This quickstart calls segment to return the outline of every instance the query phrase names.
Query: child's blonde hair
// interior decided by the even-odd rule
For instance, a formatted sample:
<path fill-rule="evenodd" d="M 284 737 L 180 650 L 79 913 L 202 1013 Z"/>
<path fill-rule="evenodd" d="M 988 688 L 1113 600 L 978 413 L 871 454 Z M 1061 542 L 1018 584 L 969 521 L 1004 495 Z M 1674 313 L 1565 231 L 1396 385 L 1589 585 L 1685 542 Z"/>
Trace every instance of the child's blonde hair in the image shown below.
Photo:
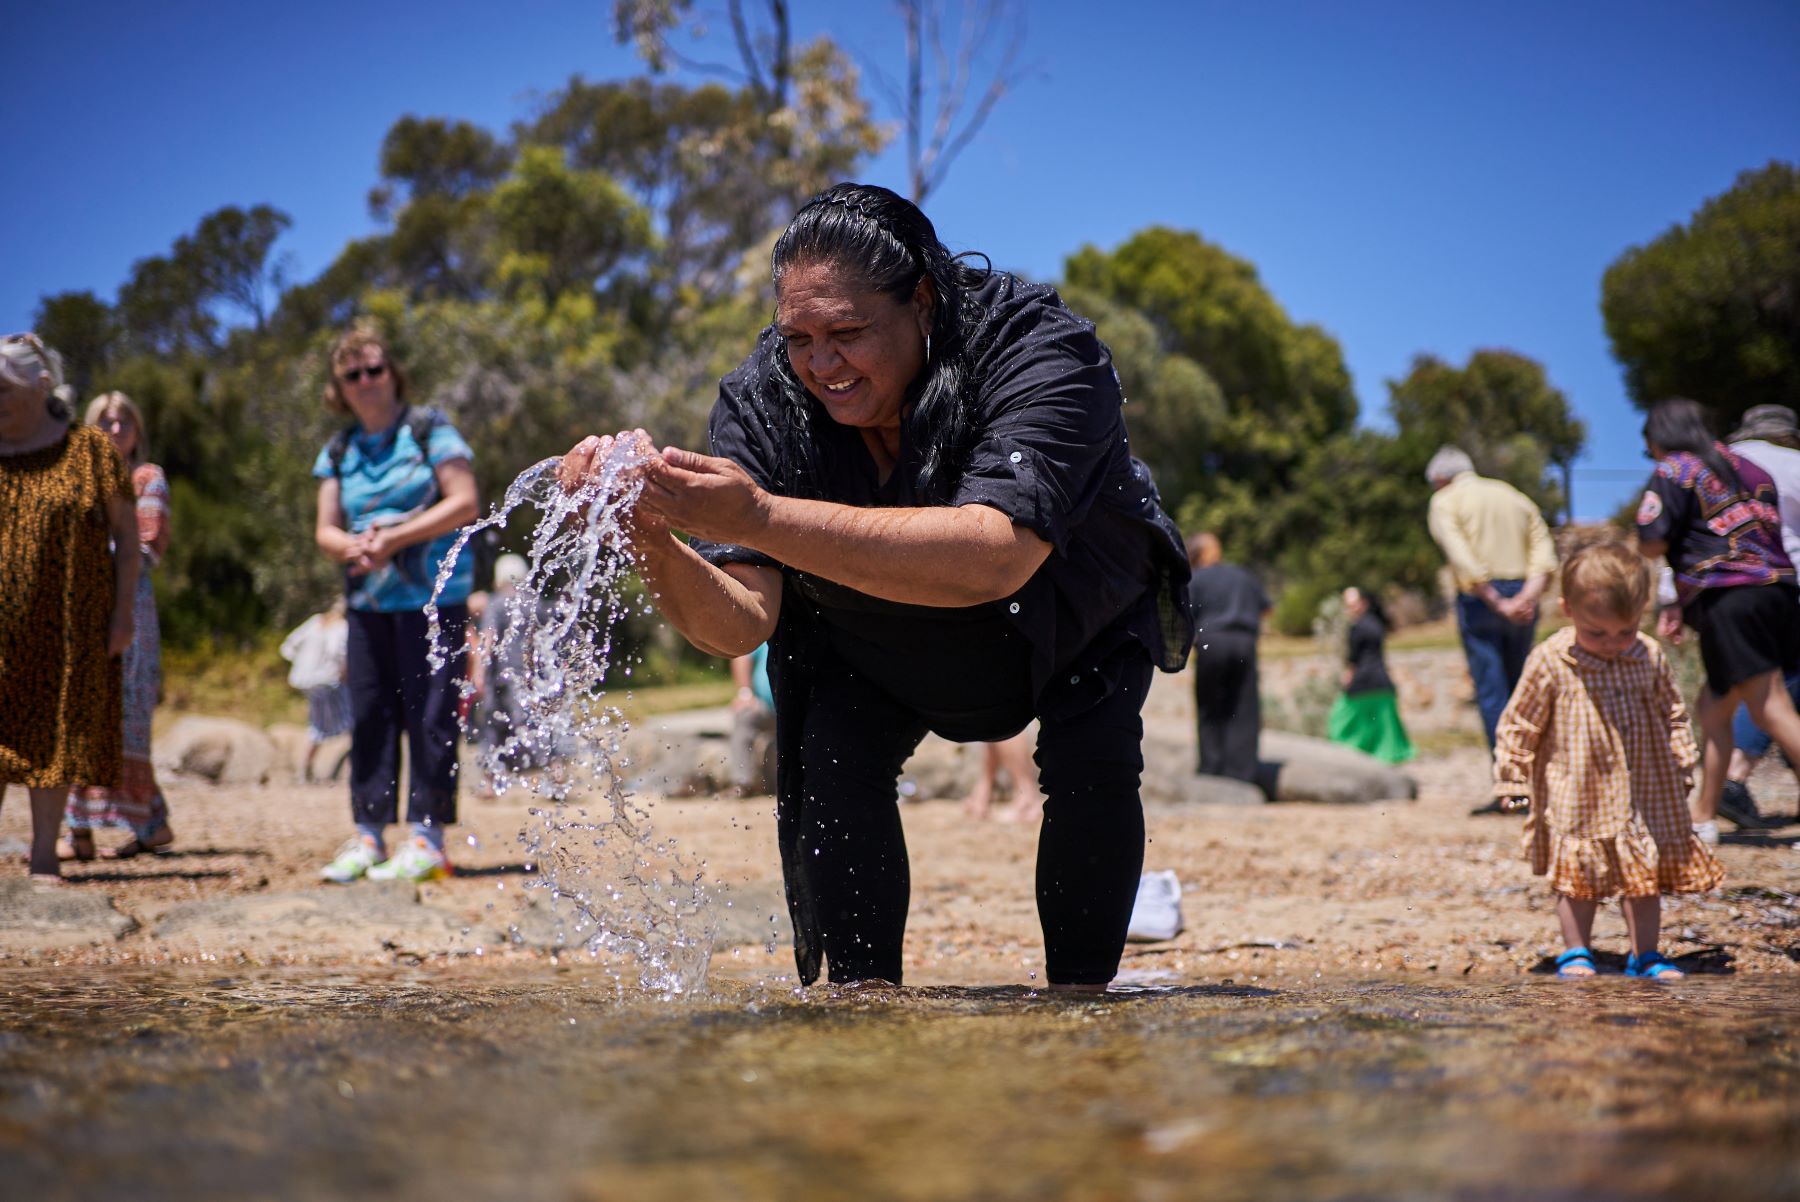
<path fill-rule="evenodd" d="M 1585 604 L 1602 608 L 1610 615 L 1635 619 L 1641 616 L 1650 599 L 1652 582 L 1649 565 L 1635 548 L 1613 541 L 1596 541 L 1578 548 L 1565 559 L 1561 567 L 1562 593 L 1569 605 Z"/>

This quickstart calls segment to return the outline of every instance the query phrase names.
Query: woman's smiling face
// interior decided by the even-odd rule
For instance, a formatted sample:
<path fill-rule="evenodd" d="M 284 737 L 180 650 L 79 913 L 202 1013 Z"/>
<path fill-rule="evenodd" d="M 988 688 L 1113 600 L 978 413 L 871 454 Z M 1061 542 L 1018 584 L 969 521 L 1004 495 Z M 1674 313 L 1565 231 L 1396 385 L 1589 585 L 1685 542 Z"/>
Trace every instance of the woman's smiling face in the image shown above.
<path fill-rule="evenodd" d="M 923 368 L 931 314 L 930 287 L 922 280 L 909 302 L 897 302 L 886 294 L 871 290 L 854 273 L 831 263 L 799 263 L 783 273 L 778 292 L 776 329 L 785 338 L 790 365 L 804 388 L 824 405 L 832 419 L 842 425 L 871 429 L 898 429 L 908 389 Z"/>

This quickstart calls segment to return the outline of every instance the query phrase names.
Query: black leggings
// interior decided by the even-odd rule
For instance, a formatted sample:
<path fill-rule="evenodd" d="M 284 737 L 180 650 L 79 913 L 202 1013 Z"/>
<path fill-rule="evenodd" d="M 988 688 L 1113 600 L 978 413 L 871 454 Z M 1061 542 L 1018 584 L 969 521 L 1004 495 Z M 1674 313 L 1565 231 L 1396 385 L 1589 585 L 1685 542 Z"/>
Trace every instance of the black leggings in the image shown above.
<path fill-rule="evenodd" d="M 901 767 L 930 727 L 931 722 L 848 669 L 815 684 L 802 741 L 806 801 L 799 848 L 816 899 L 830 981 L 901 980 L 903 942 L 910 895 L 909 866 L 896 794 Z M 1154 670 L 1147 656 L 1132 657 L 1112 695 L 1083 713 L 1062 720 L 1042 719 L 1035 758 L 1046 800 L 1037 856 L 1036 895 L 1045 942 L 1047 979 L 1058 984 L 1108 983 L 1117 973 L 1142 866 L 1145 830 L 1138 783 L 1143 768 L 1141 710 Z"/>

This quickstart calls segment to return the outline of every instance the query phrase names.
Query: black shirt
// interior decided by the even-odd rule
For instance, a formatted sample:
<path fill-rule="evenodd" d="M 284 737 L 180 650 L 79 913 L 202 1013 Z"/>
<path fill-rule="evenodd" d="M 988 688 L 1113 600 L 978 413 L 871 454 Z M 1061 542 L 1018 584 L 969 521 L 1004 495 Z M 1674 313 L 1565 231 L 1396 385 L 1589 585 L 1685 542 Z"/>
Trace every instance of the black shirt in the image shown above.
<path fill-rule="evenodd" d="M 815 608 L 836 649 L 902 695 L 909 683 L 987 693 L 995 683 L 954 668 L 959 663 L 1009 675 L 1001 691 L 1036 702 L 1054 678 L 1061 708 L 1082 709 L 1111 691 L 1099 669 L 1123 641 L 1136 641 L 1164 671 L 1181 668 L 1192 633 L 1184 590 L 1188 572 L 1179 532 L 1163 511 L 1148 469 L 1129 454 L 1118 378 L 1092 324 L 1066 309 L 1053 289 L 995 272 L 972 292 L 979 319 L 969 338 L 975 433 L 966 460 L 943 505 L 985 504 L 1049 541 L 1053 552 L 1019 591 L 1000 601 L 962 609 L 909 605 L 880 599 L 788 568 L 749 548 L 695 542 L 694 547 L 712 563 L 745 562 L 785 568 L 784 605 L 797 599 Z M 709 429 L 712 453 L 736 461 L 766 490 L 864 507 L 925 505 L 915 485 L 921 450 L 903 438 L 896 468 L 884 484 L 858 430 L 834 423 L 815 399 L 807 397 L 804 419 L 817 455 L 813 464 L 794 463 L 794 422 L 773 375 L 785 342 L 770 326 L 745 364 L 722 381 Z"/>
<path fill-rule="evenodd" d="M 1352 669 L 1352 676 L 1344 691 L 1347 695 L 1381 691 L 1392 691 L 1394 686 L 1385 666 L 1383 651 L 1386 627 L 1374 613 L 1365 613 L 1353 623 L 1348 632 L 1346 661 Z"/>
<path fill-rule="evenodd" d="M 1207 636 L 1233 633 L 1255 635 L 1259 634 L 1261 616 L 1272 607 L 1261 582 L 1248 570 L 1236 564 L 1220 563 L 1194 570 L 1189 587 L 1189 594 L 1199 641 L 1205 642 Z"/>

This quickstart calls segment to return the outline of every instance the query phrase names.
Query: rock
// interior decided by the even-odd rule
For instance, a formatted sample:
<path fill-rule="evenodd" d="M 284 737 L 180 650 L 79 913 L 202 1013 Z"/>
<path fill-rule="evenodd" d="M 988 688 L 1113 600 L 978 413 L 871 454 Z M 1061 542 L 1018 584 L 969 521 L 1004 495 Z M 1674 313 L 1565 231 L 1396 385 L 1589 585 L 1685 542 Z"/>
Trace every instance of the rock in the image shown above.
<path fill-rule="evenodd" d="M 300 780 L 303 767 L 310 744 L 310 737 L 306 726 L 288 723 L 275 723 L 265 728 L 264 732 L 274 748 L 275 756 L 273 771 L 285 778 Z"/>
<path fill-rule="evenodd" d="M 1418 790 L 1413 778 L 1395 767 L 1356 750 L 1325 740 L 1284 732 L 1264 730 L 1259 748 L 1264 774 L 1258 781 L 1276 801 L 1306 801 L 1330 803 L 1359 803 L 1416 798 Z"/>
<path fill-rule="evenodd" d="M 1160 722 L 1146 729 L 1144 751 L 1146 764 L 1142 788 L 1145 801 L 1217 804 L 1250 804 L 1261 800 L 1354 803 L 1415 798 L 1417 784 L 1408 774 L 1363 753 L 1323 739 L 1264 729 L 1259 748 L 1261 767 L 1256 787 L 1222 777 L 1195 775 L 1194 731 L 1171 722 Z"/>
<path fill-rule="evenodd" d="M 979 745 L 958 744 L 929 733 L 902 768 L 901 786 L 903 799 L 916 801 L 963 798 L 974 785 L 980 766 Z M 910 784 L 912 793 L 905 793 Z"/>
<path fill-rule="evenodd" d="M 791 944 L 792 931 L 784 889 L 779 881 L 761 881 L 734 885 L 727 891 L 715 895 L 714 911 L 719 920 L 713 948 L 717 950 L 740 946 L 764 946 L 772 940 L 781 945 Z"/>
<path fill-rule="evenodd" d="M 264 783 L 269 779 L 277 760 L 276 745 L 264 732 L 249 724 L 229 718 L 186 716 L 177 721 L 156 743 L 156 758 L 158 767 L 203 778 L 217 784 L 235 785 Z"/>
<path fill-rule="evenodd" d="M 418 888 L 408 881 L 366 882 L 287 893 L 237 895 L 176 904 L 164 913 L 151 932 L 157 940 L 214 948 L 250 942 L 266 945 L 285 943 L 357 953 L 377 952 L 386 947 L 422 954 L 473 951 L 482 942 L 455 913 L 420 904 Z"/>
<path fill-rule="evenodd" d="M 1194 732 L 1190 722 L 1161 709 L 1148 714 L 1145 733 L 1142 794 L 1146 802 L 1229 805 L 1257 804 L 1266 799 L 1345 803 L 1410 798 L 1417 794 L 1416 783 L 1403 772 L 1359 752 L 1325 740 L 1264 729 L 1261 746 L 1263 773 L 1256 785 L 1194 773 Z M 657 716 L 635 730 L 630 741 L 637 757 L 629 787 L 636 792 L 667 796 L 693 796 L 728 792 L 731 787 L 730 736 L 732 717 L 730 709 L 720 708 Z M 901 791 L 906 800 L 956 799 L 967 795 L 981 767 L 979 747 L 928 735 L 902 768 Z"/>
<path fill-rule="evenodd" d="M 717 924 L 713 945 L 714 951 L 733 947 L 791 941 L 791 926 L 781 882 L 758 881 L 711 890 L 710 910 Z M 537 950 L 551 950 L 579 945 L 583 937 L 568 921 L 576 916 L 568 902 L 553 902 L 544 890 L 531 890 L 505 917 L 495 914 L 495 927 L 485 935 L 489 940 Z"/>
<path fill-rule="evenodd" d="M 713 794 L 728 791 L 731 786 L 729 738 L 733 716 L 728 708 L 713 708 L 658 715 L 635 727 L 627 743 L 634 757 L 628 787 L 631 791 L 671 797 Z"/>
<path fill-rule="evenodd" d="M 309 728 L 296 724 L 279 723 L 268 726 L 264 731 L 275 748 L 275 760 L 272 771 L 278 776 L 300 783 L 336 782 L 342 774 L 350 748 L 349 734 L 334 736 L 323 741 L 313 756 L 310 777 L 306 775 L 307 757 L 312 745 Z"/>
<path fill-rule="evenodd" d="M 1183 764 L 1179 770 L 1152 774 L 1147 768 L 1141 788 L 1141 796 L 1146 803 L 1168 803 L 1214 805 L 1263 805 L 1268 799 L 1256 785 L 1226 777 L 1196 774 L 1189 765 Z"/>
<path fill-rule="evenodd" d="M 1163 720 L 1146 724 L 1143 746 L 1145 766 L 1140 785 L 1141 796 L 1146 803 L 1232 805 L 1261 805 L 1267 799 L 1257 786 L 1226 777 L 1198 775 L 1195 771 L 1196 755 L 1193 728 L 1186 723 Z"/>
<path fill-rule="evenodd" d="M 136 920 L 114 908 L 109 897 L 75 885 L 54 886 L 34 883 L 23 877 L 0 878 L 0 948 L 15 950 L 61 948 L 113 942 L 139 928 Z"/>

